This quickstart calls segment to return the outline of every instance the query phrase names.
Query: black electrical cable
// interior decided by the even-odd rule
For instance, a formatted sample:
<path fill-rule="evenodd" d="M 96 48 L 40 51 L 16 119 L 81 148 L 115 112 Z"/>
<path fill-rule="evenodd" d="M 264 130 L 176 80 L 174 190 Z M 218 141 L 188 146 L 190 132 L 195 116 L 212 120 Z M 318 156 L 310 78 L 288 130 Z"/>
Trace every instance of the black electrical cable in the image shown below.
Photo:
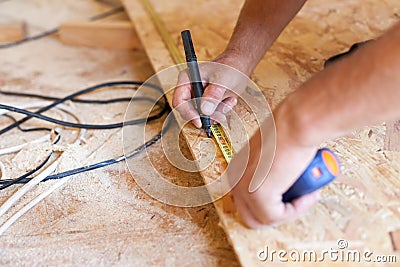
<path fill-rule="evenodd" d="M 58 32 L 59 28 L 53 28 L 55 29 L 48 30 L 33 36 L 27 37 L 23 39 L 17 41 L 4 44 L 0 45 L 0 49 L 4 49 L 17 46 L 22 44 L 40 39 L 51 35 L 57 32 Z"/>
<path fill-rule="evenodd" d="M 14 179 L 5 179 L 1 180 L 1 182 L 2 186 L 0 186 L 0 190 L 6 189 L 7 188 L 13 185 L 18 183 L 22 183 L 24 181 L 30 176 L 36 173 L 37 172 L 46 165 L 49 161 L 54 152 L 53 151 L 48 154 L 48 155 L 44 161 L 38 166 L 34 168 L 34 169 L 19 177 Z M 53 144 L 57 144 L 60 140 L 61 136 L 60 135 L 57 131 L 47 128 L 32 128 L 26 129 L 19 126 L 20 127 L 17 128 L 23 132 L 40 131 L 48 131 L 53 132 L 57 135 L 52 143 Z M 14 121 L 16 121 L 16 119 L 9 115 L 5 114 L 2 116 L 6 116 Z"/>
<path fill-rule="evenodd" d="M 153 138 L 137 148 L 130 152 L 125 155 L 115 158 L 97 163 L 83 167 L 56 174 L 46 177 L 43 181 L 59 179 L 78 174 L 90 171 L 108 166 L 123 161 L 132 157 L 138 154 L 147 148 L 155 144 L 162 136 L 166 132 L 170 126 L 170 121 L 168 121 L 165 127 Z M 0 180 L 0 184 L 6 184 L 5 188 L 13 184 L 20 183 L 25 183 L 29 182 L 31 178 L 26 175 L 22 176 L 16 179 L 8 179 Z M 0 187 L 0 190 L 4 188 Z M 39 167 L 35 169 L 40 169 Z"/>
<path fill-rule="evenodd" d="M 44 161 L 38 166 L 34 169 L 21 176 L 21 177 L 9 180 L 1 180 L 3 185 L 1 187 L 0 185 L 0 190 L 6 189 L 7 188 L 15 184 L 19 183 L 23 183 L 23 181 L 26 181 L 27 177 L 28 177 L 39 171 L 42 168 L 48 163 L 53 153 L 50 153 Z"/>
<path fill-rule="evenodd" d="M 88 93 L 108 87 L 113 87 L 127 85 L 136 85 L 140 86 L 144 85 L 150 88 L 156 89 L 161 93 L 164 91 L 158 86 L 153 84 L 134 81 L 119 81 L 117 82 L 109 82 L 100 84 L 84 89 L 72 94 L 58 100 L 40 109 L 33 114 L 29 115 L 22 119 L 6 127 L 0 131 L 0 135 L 1 135 L 13 129 L 19 125 L 27 121 L 35 116 L 38 117 L 39 114 L 49 110 L 54 107 L 69 100 L 74 100 L 75 98 Z M 165 95 L 162 96 L 165 102 L 164 108 L 159 112 L 163 114 L 156 114 L 152 120 L 156 119 L 160 116 L 165 113 L 168 105 L 166 99 Z M 5 109 L 10 110 L 17 110 L 16 108 L 7 106 L 6 105 L 2 105 Z M 100 127 L 91 128 L 93 129 L 111 129 L 109 128 L 102 128 L 102 125 L 95 125 Z M 26 112 L 20 109 L 21 113 Z M 76 127 L 80 124 L 75 124 Z M 128 124 L 134 122 L 127 122 Z M 122 127 L 121 123 L 119 127 Z M 116 126 L 115 124 L 111 126 Z M 73 125 L 69 127 L 74 127 Z"/>
<path fill-rule="evenodd" d="M 43 127 L 29 128 L 22 128 L 20 124 L 18 127 L 18 128 L 20 131 L 25 132 L 42 131 L 47 131 L 51 132 L 52 130 L 53 129 Z M 10 119 L 15 122 L 18 122 L 16 121 L 18 120 L 13 117 L 7 114 L 5 114 L 1 115 Z"/>
<path fill-rule="evenodd" d="M 123 81 L 119 82 L 113 82 L 96 85 L 77 92 L 64 98 L 55 98 L 55 102 L 41 109 L 35 113 L 0 104 L 0 109 L 5 108 L 14 111 L 29 115 L 23 119 L 18 121 L 11 116 L 7 115 L 10 118 L 15 122 L 6 129 L 10 128 L 10 126 L 17 127 L 21 130 L 25 131 L 38 130 L 50 130 L 47 128 L 42 128 L 22 129 L 20 125 L 27 120 L 33 117 L 36 117 L 47 121 L 48 117 L 42 116 L 43 115 L 37 116 L 39 112 L 43 112 L 52 108 L 59 104 L 69 100 L 73 101 L 77 101 L 76 97 L 107 87 L 111 87 L 125 85 L 134 85 L 138 86 L 143 85 L 158 90 L 162 95 L 161 99 L 165 100 L 163 105 L 160 100 L 156 101 L 156 105 L 163 107 L 160 112 L 145 119 L 132 120 L 127 123 L 122 123 L 121 127 L 125 125 L 132 125 L 147 122 L 161 117 L 170 109 L 167 103 L 166 96 L 162 93 L 162 89 L 158 86 L 153 84 L 133 81 Z M 169 127 L 170 123 L 167 122 L 166 126 L 153 138 L 127 154 L 116 158 L 104 161 L 87 166 L 52 175 L 48 176 L 44 181 L 55 179 L 59 179 L 73 175 L 97 169 L 117 163 L 136 155 L 148 147 L 156 143 L 161 138 L 163 134 Z M 25 183 L 29 182 L 31 178 L 29 176 L 41 169 L 49 160 L 53 152 L 48 157 L 45 162 L 44 162 L 33 170 L 16 179 L 10 179 L 0 180 L 0 190 L 17 183 Z M 155 99 L 141 97 L 140 99 L 149 101 L 151 100 L 155 103 Z M 23 96 L 23 94 L 8 92 L 8 95 L 14 95 Z M 83 128 L 84 124 L 74 124 L 77 126 Z M 39 98 L 44 98 L 43 96 L 35 95 Z M 88 101 L 98 101 L 96 100 L 85 100 Z M 111 99 L 110 101 L 115 101 L 115 99 Z M 64 123 L 66 122 L 58 121 Z M 55 141 L 58 142 L 59 139 Z"/>
<path fill-rule="evenodd" d="M 46 116 L 25 110 L 10 106 L 6 105 L 0 104 L 0 109 L 8 110 L 9 111 L 26 115 L 45 121 L 71 128 L 86 129 L 103 129 L 101 130 L 120 128 L 124 126 L 141 124 L 146 122 L 155 120 L 161 118 L 165 113 L 168 109 L 162 109 L 157 113 L 147 118 L 142 118 L 128 121 L 124 122 L 109 124 L 84 124 L 67 122 L 59 120 Z"/>
<path fill-rule="evenodd" d="M 146 97 L 140 97 L 138 96 L 133 99 L 131 97 L 127 97 L 115 98 L 103 100 L 82 99 L 78 99 L 76 98 L 69 100 L 76 103 L 89 104 L 110 104 L 122 102 L 130 102 L 131 100 L 136 101 L 144 101 L 154 103 L 154 99 Z M 39 99 L 51 101 L 56 101 L 62 99 L 62 98 L 47 96 L 37 94 L 29 93 L 22 93 L 3 90 L 0 89 L 0 94 L 8 96 L 26 97 Z M 137 87 L 124 87 L 127 89 L 132 89 L 136 91 Z M 155 104 L 159 105 L 159 102 Z"/>
<path fill-rule="evenodd" d="M 0 45 L 0 49 L 4 49 L 17 46 L 22 44 L 40 39 L 54 34 L 58 32 L 59 31 L 59 27 L 57 27 L 43 32 L 17 41 L 4 44 Z M 116 8 L 115 8 L 100 14 L 93 16 L 88 19 L 91 21 L 96 21 L 123 11 L 125 9 L 121 6 Z"/>
<path fill-rule="evenodd" d="M 110 160 L 108 160 L 87 166 L 80 168 L 53 175 L 47 177 L 45 180 L 60 179 L 69 176 L 93 170 L 111 165 L 122 161 L 130 158 L 138 154 L 158 141 L 169 127 L 169 123 L 167 123 L 167 125 L 154 137 L 150 140 L 145 143 L 127 154 Z"/>
<path fill-rule="evenodd" d="M 169 123 L 153 138 L 137 148 L 125 155 L 115 158 L 97 163 L 83 167 L 56 174 L 46 177 L 43 181 L 59 179 L 78 174 L 90 171 L 112 165 L 120 162 L 130 158 L 138 154 L 147 148 L 155 144 L 162 136 L 168 129 L 170 124 Z M 10 179 L 0 180 L 0 184 L 7 184 L 13 182 L 13 184 L 20 183 L 27 183 L 32 179 L 26 176 L 25 177 L 21 177 L 16 179 Z M 0 186 L 0 190 L 2 189 Z"/>
<path fill-rule="evenodd" d="M 37 94 L 27 93 L 12 92 L 10 91 L 0 90 L 0 94 L 8 96 L 13 96 L 24 97 L 35 98 L 44 100 L 53 101 L 59 100 L 62 98 L 53 97 L 49 96 L 45 96 Z M 126 97 L 124 98 L 116 98 L 104 100 L 99 100 L 79 99 L 72 99 L 71 101 L 78 103 L 89 104 L 109 104 L 121 102 L 128 102 L 132 100 L 132 98 Z M 134 99 L 137 101 L 142 99 L 139 96 Z M 144 98 L 143 100 L 149 100 L 148 99 L 148 98 Z M 137 89 L 135 88 L 130 88 L 133 89 Z"/>
<path fill-rule="evenodd" d="M 97 125 L 70 123 L 57 120 L 41 115 L 40 114 L 68 100 L 80 103 L 99 104 L 106 104 L 131 101 L 131 98 L 118 98 L 106 100 L 93 100 L 77 99 L 76 97 L 96 90 L 101 88 L 125 85 L 131 85 L 142 86 L 143 82 L 135 82 L 126 81 L 122 82 L 114 82 L 101 84 L 80 91 L 64 98 L 60 98 L 44 96 L 32 94 L 16 93 L 4 91 L 0 91 L 0 94 L 27 97 L 31 97 L 54 101 L 53 103 L 38 110 L 39 111 L 33 112 L 4 105 L 0 105 L 0 109 L 6 109 L 11 111 L 28 115 L 24 118 L 18 121 L 13 117 L 8 115 L 4 115 L 15 122 L 0 131 L 1 135 L 17 127 L 20 130 L 24 132 L 33 131 L 48 131 L 52 129 L 41 127 L 26 129 L 21 127 L 21 124 L 34 117 L 40 119 L 48 121 L 69 127 L 92 129 L 108 129 L 137 124 L 146 122 L 160 118 L 170 109 L 167 103 L 165 95 L 163 95 L 164 105 L 158 100 L 155 104 L 162 108 L 159 112 L 145 119 L 132 120 L 124 123 L 119 123 L 107 125 Z M 108 166 L 122 161 L 136 155 L 148 147 L 156 143 L 161 138 L 163 134 L 169 127 L 169 123 L 165 126 L 156 136 L 142 145 L 125 155 L 109 160 L 104 161 L 94 164 L 65 172 L 49 176 L 44 180 L 58 179 Z M 54 152 L 51 152 L 45 160 L 37 167 L 18 178 L 14 179 L 0 180 L 0 190 L 4 189 L 16 183 L 26 183 L 30 181 L 30 176 L 37 172 L 47 164 Z M 0 45 L 0 49 L 4 49 L 17 46 L 55 34 L 59 31 L 59 27 L 57 27 L 15 42 Z M 89 18 L 90 21 L 99 20 L 125 10 L 122 6 L 110 10 L 101 14 Z M 135 97 L 134 101 L 150 101 L 154 103 L 154 99 L 143 97 Z M 162 94 L 162 89 L 156 85 L 148 84 L 144 85 L 159 90 Z M 60 139 L 60 135 L 56 132 L 57 136 L 53 144 L 57 143 Z M 7 1 L 3 0 L 0 3 Z"/>

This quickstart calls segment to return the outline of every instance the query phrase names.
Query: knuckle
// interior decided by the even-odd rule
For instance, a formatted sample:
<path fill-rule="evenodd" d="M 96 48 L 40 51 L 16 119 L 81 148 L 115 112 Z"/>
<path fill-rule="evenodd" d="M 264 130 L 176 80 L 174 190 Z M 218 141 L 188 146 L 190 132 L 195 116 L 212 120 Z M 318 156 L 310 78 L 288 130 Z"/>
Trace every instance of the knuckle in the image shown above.
<path fill-rule="evenodd" d="M 204 97 L 210 98 L 218 100 L 222 100 L 223 97 L 226 90 L 220 87 L 212 86 L 208 86 L 204 93 Z"/>
<path fill-rule="evenodd" d="M 237 98 L 235 97 L 230 97 L 226 100 L 225 104 L 232 107 L 236 105 L 237 103 Z"/>
<path fill-rule="evenodd" d="M 177 108 L 179 106 L 180 102 L 180 101 L 175 94 L 172 101 L 173 108 Z"/>

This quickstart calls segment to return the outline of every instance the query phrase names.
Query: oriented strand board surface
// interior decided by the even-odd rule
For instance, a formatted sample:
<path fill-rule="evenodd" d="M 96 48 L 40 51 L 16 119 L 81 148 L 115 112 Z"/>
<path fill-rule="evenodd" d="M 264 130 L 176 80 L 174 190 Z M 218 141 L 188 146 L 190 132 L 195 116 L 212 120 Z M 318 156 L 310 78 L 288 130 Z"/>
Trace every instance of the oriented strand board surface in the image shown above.
<path fill-rule="evenodd" d="M 230 239 L 243 266 L 269 266 L 280 265 L 279 260 L 262 262 L 257 259 L 257 253 L 267 246 L 271 250 L 295 250 L 302 251 L 312 249 L 320 252 L 324 250 L 338 249 L 338 240 L 342 239 L 348 241 L 350 249 L 356 249 L 362 252 L 367 249 L 373 252 L 373 256 L 384 255 L 396 255 L 399 262 L 400 255 L 393 252 L 389 231 L 400 227 L 400 153 L 384 150 L 385 129 L 384 124 L 365 128 L 326 144 L 333 148 L 338 154 L 343 165 L 343 173 L 337 181 L 323 190 L 323 199 L 303 217 L 293 222 L 277 227 L 267 227 L 261 230 L 248 230 L 240 224 L 229 197 L 215 203 L 221 221 L 221 225 Z M 301 12 L 288 27 L 261 62 L 251 78 L 256 82 L 273 108 L 290 92 L 315 73 L 321 70 L 324 60 L 347 49 L 353 43 L 373 38 L 384 32 L 391 25 L 399 20 L 400 2 L 392 0 L 352 0 L 320 1 L 314 0 L 308 2 Z M 210 60 L 223 50 L 228 41 L 243 1 L 174 1 L 151 1 L 164 22 L 173 39 L 181 50 L 180 31 L 184 29 L 191 29 L 194 38 L 199 60 Z M 125 5 L 155 70 L 159 71 L 174 64 L 154 25 L 138 0 L 124 0 Z M 189 126 L 183 131 L 196 159 L 202 155 L 197 147 L 203 134 Z M 220 154 L 212 167 L 202 172 L 204 179 L 208 181 L 220 173 L 224 162 Z M 359 266 L 367 263 L 361 258 L 361 262 L 334 261 L 326 260 L 314 264 L 321 266 Z M 295 266 L 308 266 L 312 263 L 298 262 Z M 374 263 L 368 266 L 384 266 L 390 263 Z M 236 108 L 241 113 L 242 107 Z"/>
<path fill-rule="evenodd" d="M 388 122 L 386 127 L 385 146 L 384 145 L 385 150 L 394 151 L 400 151 L 400 120 L 398 120 L 394 122 Z"/>
<path fill-rule="evenodd" d="M 74 177 L 66 185 L 55 192 L 24 216 L 0 238 L 0 266 L 238 266 L 237 260 L 223 231 L 218 226 L 218 217 L 213 205 L 196 208 L 176 208 L 162 204 L 146 195 L 135 182 L 134 178 L 148 175 L 142 168 L 144 153 L 135 157 L 137 166 L 131 175 L 123 163 Z M 144 52 L 71 47 L 62 45 L 57 36 L 53 36 L 8 49 L 0 50 L 0 89 L 5 90 L 36 93 L 54 96 L 64 96 L 85 87 L 106 81 L 125 80 L 146 80 L 154 72 Z M 110 10 L 110 6 L 98 4 L 93 0 L 75 1 L 51 0 L 11 1 L 0 2 L 0 17 L 26 18 L 29 34 L 35 34 L 69 20 L 83 20 L 91 16 Z M 89 131 L 81 146 L 67 146 L 69 141 L 76 136 L 76 131 L 64 131 L 60 145 L 65 149 L 63 161 L 58 172 L 118 156 L 122 153 L 121 129 L 104 131 Z M 127 103 L 99 106 L 71 103 L 67 103 L 68 108 L 87 122 L 108 123 L 122 121 Z M 0 157 L 0 161 L 4 163 L 9 177 L 20 175 L 37 164 L 44 157 L 43 146 L 29 146 L 21 152 Z M 167 175 L 178 182 L 190 182 L 195 185 L 203 181 L 198 174 L 187 175 L 174 168 L 160 155 L 161 143 L 157 143 L 149 151 L 155 165 L 163 168 Z M 23 133 L 15 130 L 0 137 L 0 149 L 22 143 L 44 133 Z M 101 91 L 86 98 L 102 99 L 130 96 L 130 91 Z M 10 212 L 14 212 L 34 196 L 49 188 L 54 182 L 47 182 L 36 187 Z M 37 100 L 1 96 L 0 103 L 27 104 Z M 0 192 L 0 204 L 20 187 L 15 186 Z M 155 134 L 160 127 L 160 123 L 149 125 L 149 135 Z M 9 119 L 0 116 L 0 128 L 10 123 Z M 0 218 L 0 225 L 11 215 L 7 214 Z M 182 150 L 189 155 L 188 149 L 182 141 Z M 50 116 L 60 117 L 60 113 L 50 112 Z M 31 122 L 24 127 L 40 124 L 36 121 Z"/>

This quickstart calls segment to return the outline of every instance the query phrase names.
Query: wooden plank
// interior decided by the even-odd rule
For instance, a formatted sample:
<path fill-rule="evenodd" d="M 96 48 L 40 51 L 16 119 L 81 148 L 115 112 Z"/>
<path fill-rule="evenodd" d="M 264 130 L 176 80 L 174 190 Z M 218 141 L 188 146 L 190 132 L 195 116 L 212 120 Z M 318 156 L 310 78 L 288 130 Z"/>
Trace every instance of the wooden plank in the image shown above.
<path fill-rule="evenodd" d="M 62 24 L 59 31 L 60 39 L 65 45 L 81 46 L 116 49 L 142 49 L 142 46 L 130 21 L 119 21 L 97 22 L 75 21 L 73 22 L 67 22 Z"/>
<path fill-rule="evenodd" d="M 215 203 L 223 227 L 231 242 L 243 266 L 263 266 L 267 263 L 257 260 L 257 253 L 268 245 L 270 249 L 300 250 L 313 249 L 318 251 L 337 248 L 338 239 L 348 240 L 351 249 L 368 249 L 377 254 L 392 254 L 392 246 L 388 232 L 392 229 L 400 226 L 399 201 L 399 154 L 393 154 L 390 162 L 379 149 L 383 147 L 383 126 L 372 126 L 332 142 L 327 142 L 339 155 L 343 164 L 343 174 L 338 181 L 323 190 L 323 200 L 305 215 L 294 222 L 276 227 L 267 227 L 261 230 L 250 230 L 243 227 L 229 197 Z M 274 108 L 285 96 L 313 74 L 321 70 L 324 60 L 342 51 L 353 43 L 373 38 L 384 31 L 397 20 L 397 15 L 400 9 L 400 3 L 395 1 L 361 0 L 326 2 L 328 1 L 309 1 L 297 18 L 292 22 L 261 62 L 252 77 Z M 236 20 L 242 1 L 190 1 L 190 4 L 176 0 L 166 2 L 152 1 L 157 11 L 165 23 L 172 38 L 181 49 L 179 34 L 181 30 L 189 28 L 194 36 L 202 36 L 201 40 L 197 39 L 196 46 L 199 60 L 209 60 L 218 55 L 226 45 Z M 156 72 L 175 64 L 148 16 L 138 0 L 123 0 L 124 4 L 137 30 L 139 37 L 145 45 L 145 49 Z M 198 143 L 200 134 L 189 126 L 184 128 L 183 132 L 195 158 L 199 159 Z M 214 165 L 201 173 L 206 182 L 220 173 L 221 159 L 218 154 Z M 356 266 L 360 263 L 324 261 L 316 263 L 317 266 Z M 306 266 L 305 262 L 297 262 L 292 266 Z M 273 262 L 268 266 L 273 266 L 280 262 Z"/>
<path fill-rule="evenodd" d="M 10 22 L 4 22 L 0 21 L 0 44 L 10 43 L 11 42 L 15 42 L 22 39 L 26 37 L 26 23 L 22 21 Z"/>

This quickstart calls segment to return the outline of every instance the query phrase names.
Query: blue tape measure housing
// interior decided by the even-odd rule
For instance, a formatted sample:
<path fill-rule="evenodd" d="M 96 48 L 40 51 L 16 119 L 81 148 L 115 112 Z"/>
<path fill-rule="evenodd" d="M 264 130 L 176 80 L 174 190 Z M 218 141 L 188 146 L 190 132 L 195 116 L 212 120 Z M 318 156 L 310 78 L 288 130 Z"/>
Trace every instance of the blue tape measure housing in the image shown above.
<path fill-rule="evenodd" d="M 324 161 L 323 153 L 329 153 L 329 157 L 333 157 L 335 166 L 334 167 L 340 170 L 340 165 L 338 160 L 334 153 L 328 148 L 324 148 L 319 150 L 313 160 L 302 174 L 289 190 L 283 194 L 282 202 L 290 202 L 295 199 L 301 196 L 308 194 L 317 190 L 325 186 L 331 182 L 336 178 L 338 173 L 332 173 L 331 166 L 327 166 L 328 163 Z"/>

